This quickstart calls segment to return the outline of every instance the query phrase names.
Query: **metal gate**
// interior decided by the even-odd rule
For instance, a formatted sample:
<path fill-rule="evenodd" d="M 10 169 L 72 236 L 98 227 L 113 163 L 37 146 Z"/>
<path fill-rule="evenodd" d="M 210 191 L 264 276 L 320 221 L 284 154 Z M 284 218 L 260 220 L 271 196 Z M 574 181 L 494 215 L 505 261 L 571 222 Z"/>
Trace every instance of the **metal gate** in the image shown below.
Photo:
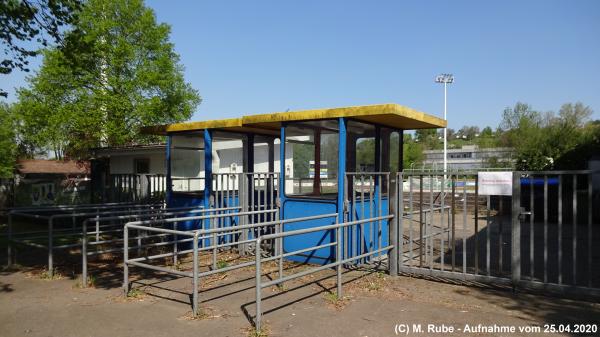
<path fill-rule="evenodd" d="M 407 274 L 490 283 L 522 288 L 537 288 L 565 294 L 600 296 L 600 234 L 598 210 L 594 210 L 594 205 L 600 205 L 598 193 L 599 173 L 588 171 L 553 171 L 549 172 L 512 172 L 512 196 L 479 196 L 479 177 L 477 172 L 399 172 L 397 179 L 399 225 L 398 252 L 399 271 Z"/>

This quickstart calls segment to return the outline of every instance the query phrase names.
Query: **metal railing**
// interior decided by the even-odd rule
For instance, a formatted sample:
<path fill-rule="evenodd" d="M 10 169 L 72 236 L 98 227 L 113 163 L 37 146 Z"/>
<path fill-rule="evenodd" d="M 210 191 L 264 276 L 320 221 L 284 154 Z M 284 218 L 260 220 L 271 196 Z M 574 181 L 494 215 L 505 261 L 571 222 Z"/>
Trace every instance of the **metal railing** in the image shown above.
<path fill-rule="evenodd" d="M 184 217 L 163 219 L 159 220 L 130 222 L 125 225 L 124 254 L 124 278 L 123 283 L 125 294 L 129 293 L 129 265 L 153 270 L 175 275 L 189 277 L 194 280 L 193 299 L 192 307 L 195 315 L 198 309 L 197 292 L 198 278 L 218 273 L 229 271 L 254 265 L 255 261 L 249 261 L 220 268 L 217 265 L 218 251 L 225 249 L 237 248 L 240 244 L 257 244 L 257 238 L 263 237 L 269 234 L 262 234 L 259 229 L 272 228 L 275 233 L 282 231 L 285 224 L 296 222 L 313 220 L 337 216 L 337 213 L 329 214 L 282 220 L 276 220 L 228 227 L 191 230 L 187 231 L 177 230 L 176 228 L 152 227 L 154 225 L 174 224 L 181 221 L 215 219 L 230 216 L 226 214 L 218 214 L 203 216 Z M 132 259 L 129 258 L 129 229 L 168 234 L 175 236 L 173 241 L 180 243 L 192 241 L 192 248 L 183 250 L 144 256 Z M 193 270 L 190 272 L 144 263 L 154 260 L 167 258 L 189 253 L 193 254 Z M 212 265 L 209 271 L 200 272 L 198 268 L 198 253 L 208 251 L 212 253 Z M 276 249 L 272 256 L 278 255 L 280 273 L 283 273 L 283 249 L 282 240 L 274 240 Z M 257 215 L 263 213 L 273 214 L 278 210 L 261 210 L 235 213 L 235 216 Z M 254 235 L 249 238 L 244 238 L 238 234 L 249 229 Z M 235 235 L 234 240 L 228 241 L 219 240 L 219 237 Z M 266 240 L 262 239 L 258 244 L 262 244 Z M 187 238 L 179 240 L 179 236 Z M 203 241 L 207 244 L 202 245 Z"/>
<path fill-rule="evenodd" d="M 514 172 L 513 177 L 513 186 L 519 186 L 513 191 L 512 210 L 512 253 L 514 261 L 511 266 L 512 281 L 522 287 L 535 288 L 557 292 L 600 298 L 600 254 L 596 248 L 600 242 L 600 230 L 597 230 L 600 222 L 600 213 L 597 205 L 600 205 L 600 171 L 581 170 L 570 171 Z"/>
<path fill-rule="evenodd" d="M 105 190 L 106 186 L 102 186 L 102 190 L 97 192 L 101 195 L 111 201 L 131 201 L 140 202 L 144 200 L 160 199 L 164 198 L 164 194 L 166 190 L 166 176 L 161 174 L 111 174 L 109 180 L 108 191 Z"/>
<path fill-rule="evenodd" d="M 54 271 L 54 251 L 61 249 L 66 249 L 80 247 L 82 243 L 78 241 L 82 233 L 77 229 L 78 225 L 77 220 L 91 217 L 110 216 L 121 214 L 130 214 L 134 212 L 154 212 L 165 207 L 161 204 L 148 204 L 144 205 L 134 204 L 99 204 L 97 205 L 74 206 L 64 207 L 23 208 L 10 211 L 8 215 L 7 238 L 7 265 L 11 266 L 14 261 L 13 250 L 14 244 L 18 244 L 47 250 L 48 256 L 47 264 L 48 274 L 51 278 Z M 33 220 L 41 220 L 43 224 L 37 224 L 47 228 L 43 230 L 15 231 L 13 223 L 15 218 L 23 218 Z M 55 245 L 55 241 L 61 239 L 73 242 Z M 59 222 L 59 220 L 70 220 L 70 223 Z M 39 242 L 45 240 L 46 244 Z"/>
<path fill-rule="evenodd" d="M 361 254 L 344 258 L 343 252 L 344 246 L 343 233 L 343 229 L 359 225 L 370 222 L 385 221 L 389 222 L 393 215 L 389 215 L 342 223 L 338 223 L 338 214 L 331 214 L 327 217 L 335 218 L 335 224 L 315 227 L 271 234 L 257 238 L 255 249 L 255 277 L 256 305 L 255 328 L 260 332 L 262 324 L 262 289 L 331 268 L 336 268 L 336 274 L 337 294 L 338 298 L 342 298 L 342 269 L 344 265 L 370 257 L 387 252 L 393 248 L 393 245 L 388 245 L 384 247 L 376 247 L 366 252 L 361 252 Z M 305 253 L 328 247 L 335 247 L 336 251 L 333 258 L 334 262 L 328 263 L 318 266 L 290 275 L 284 275 L 283 271 L 280 266 L 279 274 L 279 278 L 262 283 L 262 279 L 261 264 L 265 262 Z M 281 239 L 288 237 L 322 231 L 335 231 L 335 241 L 329 243 L 312 246 L 294 251 L 283 253 L 283 251 L 279 252 L 274 256 L 264 259 L 261 256 L 261 241 L 266 240 Z"/>
<path fill-rule="evenodd" d="M 219 212 L 221 214 L 230 214 L 236 217 L 236 212 L 240 210 L 240 207 L 233 207 L 214 209 L 204 209 L 196 207 L 182 207 L 178 208 L 169 208 L 144 214 L 123 215 L 119 216 L 97 217 L 85 219 L 82 224 L 81 250 L 82 262 L 82 278 L 84 281 L 82 286 L 86 288 L 88 277 L 88 258 L 92 256 L 123 251 L 123 229 L 125 224 L 123 221 L 129 222 L 133 220 L 157 220 L 191 214 Z M 178 246 L 176 242 L 159 242 L 151 244 L 147 243 L 142 243 L 142 240 L 146 240 L 154 238 L 161 238 L 165 235 L 150 236 L 139 233 L 137 237 L 129 237 L 129 240 L 135 240 L 136 244 L 128 246 L 130 250 L 137 249 L 138 251 L 143 248 L 155 246 L 165 246 L 171 243 L 174 252 L 177 252 Z M 88 232 L 88 225 L 93 222 L 95 226 L 94 230 Z M 175 254 L 174 260 L 174 264 L 177 264 L 177 259 Z M 177 222 L 172 225 L 177 228 Z M 95 250 L 90 250 L 91 246 Z M 109 223 L 104 225 L 100 223 Z M 113 244 L 119 244 L 117 247 Z"/>
<path fill-rule="evenodd" d="M 593 247 L 600 241 L 600 231 L 595 230 L 600 218 L 594 204 L 599 204 L 598 193 L 594 188 L 594 179 L 600 179 L 599 172 L 583 171 L 512 172 L 512 194 L 507 196 L 491 195 L 479 195 L 478 172 L 406 172 L 398 174 L 399 206 L 403 216 L 399 218 L 400 239 L 398 249 L 399 271 L 411 274 L 498 284 L 521 288 L 543 289 L 565 295 L 600 297 L 600 256 Z"/>
<path fill-rule="evenodd" d="M 389 173 L 385 172 L 347 172 L 345 178 L 345 184 L 344 199 L 347 206 L 347 213 L 345 216 L 345 221 L 354 221 L 368 218 L 373 219 L 390 214 L 390 205 L 387 201 L 384 207 L 384 200 L 388 200 Z M 349 257 L 361 254 L 372 249 L 383 246 L 388 241 L 387 232 L 383 229 L 381 220 L 372 220 L 374 221 L 361 222 L 359 226 L 345 228 L 348 232 L 343 235 L 346 240 L 345 248 L 343 252 L 345 257 Z M 360 259 L 358 263 L 368 263 L 370 259 Z"/>

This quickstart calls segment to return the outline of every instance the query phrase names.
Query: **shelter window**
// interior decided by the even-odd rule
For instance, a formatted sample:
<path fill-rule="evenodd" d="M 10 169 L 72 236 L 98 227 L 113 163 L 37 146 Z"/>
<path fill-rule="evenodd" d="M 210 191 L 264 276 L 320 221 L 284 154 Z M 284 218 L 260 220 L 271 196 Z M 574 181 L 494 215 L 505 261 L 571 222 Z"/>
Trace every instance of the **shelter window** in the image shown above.
<path fill-rule="evenodd" d="M 372 124 L 351 120 L 348 124 L 347 149 L 347 172 L 355 172 L 364 173 L 366 178 L 371 175 L 368 173 L 373 173 L 373 179 L 379 179 L 375 176 L 380 172 L 396 172 L 401 167 L 400 160 L 400 147 L 401 143 L 400 138 L 401 133 L 393 129 L 382 127 L 378 127 Z M 387 180 L 385 176 L 382 176 L 382 192 L 387 194 Z M 375 148 L 379 143 L 379 149 Z"/>
<path fill-rule="evenodd" d="M 286 170 L 286 191 L 288 195 L 299 196 L 310 196 L 335 197 L 338 191 L 337 183 L 339 126 L 337 120 L 319 121 L 296 123 L 286 127 L 286 149 L 290 149 L 292 153 L 293 165 L 291 170 Z"/>
<path fill-rule="evenodd" d="M 200 192 L 204 190 L 204 144 L 202 134 L 198 133 L 190 133 L 186 134 L 180 134 L 172 135 L 171 146 L 171 165 L 172 191 L 177 192 Z"/>

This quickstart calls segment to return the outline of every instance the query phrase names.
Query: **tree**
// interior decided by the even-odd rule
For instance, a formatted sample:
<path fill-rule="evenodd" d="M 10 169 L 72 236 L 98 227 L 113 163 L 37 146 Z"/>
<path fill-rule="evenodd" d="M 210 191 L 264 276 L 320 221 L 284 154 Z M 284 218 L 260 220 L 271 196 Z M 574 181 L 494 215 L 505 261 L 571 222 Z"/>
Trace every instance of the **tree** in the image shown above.
<path fill-rule="evenodd" d="M 421 144 L 424 148 L 429 149 L 434 149 L 438 148 L 441 143 L 438 137 L 436 129 L 419 129 L 415 131 L 415 141 Z"/>
<path fill-rule="evenodd" d="M 473 140 L 480 132 L 480 131 L 479 127 L 475 126 L 464 126 L 457 132 L 462 136 L 464 136 L 464 139 L 471 140 Z"/>
<path fill-rule="evenodd" d="M 575 104 L 571 103 L 567 103 L 562 105 L 559 111 L 559 116 L 562 120 L 564 124 L 562 125 L 574 128 L 582 128 L 589 119 L 592 114 L 592 110 L 589 106 L 585 106 L 580 102 Z"/>
<path fill-rule="evenodd" d="M 418 143 L 412 142 L 404 142 L 403 149 L 403 167 L 406 171 L 406 169 L 412 169 L 416 167 L 414 166 L 422 163 L 424 158 L 423 150 L 423 145 Z"/>
<path fill-rule="evenodd" d="M 482 130 L 480 134 L 480 137 L 493 137 L 493 132 L 491 127 L 487 126 L 483 129 Z"/>
<path fill-rule="evenodd" d="M 201 100 L 197 92 L 183 79 L 183 69 L 169 39 L 170 29 L 169 25 L 157 23 L 154 12 L 143 5 L 142 0 L 90 0 L 82 8 L 72 28 L 66 32 L 63 47 L 45 50 L 43 63 L 38 73 L 28 79 L 30 88 L 18 90 L 19 100 L 18 112 L 22 120 L 21 127 L 26 138 L 39 147 L 46 147 L 54 151 L 59 158 L 65 155 L 76 158 L 86 158 L 91 147 L 122 145 L 149 142 L 157 139 L 140 135 L 139 130 L 141 126 L 176 122 L 188 119 Z"/>
<path fill-rule="evenodd" d="M 36 56 L 39 51 L 31 44 L 32 40 L 46 47 L 49 42 L 61 42 L 61 29 L 73 21 L 81 4 L 80 0 L 41 0 L 34 2 L 30 0 L 2 0 L 0 4 L 0 41 L 2 42 L 5 58 L 0 61 L 0 74 L 10 74 L 15 68 L 28 72 L 29 58 Z M 6 97 L 7 93 L 0 88 L 0 96 Z M 29 46 L 24 46 L 23 43 L 29 43 Z"/>
<path fill-rule="evenodd" d="M 541 122 L 541 117 L 540 113 L 532 109 L 530 105 L 521 102 L 517 102 L 513 108 L 507 107 L 503 112 L 502 120 L 500 125 L 500 129 L 505 130 L 513 130 L 522 127 L 524 123 L 535 125 L 539 125 Z"/>
<path fill-rule="evenodd" d="M 506 145 L 514 147 L 516 152 L 516 168 L 520 170 L 544 170 L 564 167 L 575 168 L 584 168 L 584 156 L 580 156 L 577 164 L 573 164 L 573 160 L 567 160 L 565 155 L 569 153 L 578 153 L 577 149 L 586 148 L 590 151 L 595 148 L 593 144 L 596 140 L 594 128 L 590 127 L 589 133 L 584 127 L 592 113 L 591 109 L 581 103 L 572 104 L 568 103 L 562 106 L 557 117 L 552 113 L 541 114 L 534 111 L 528 104 L 518 103 L 514 109 L 507 108 L 504 113 L 501 128 L 505 130 L 503 140 Z"/>
<path fill-rule="evenodd" d="M 14 120 L 12 114 L 11 107 L 4 103 L 0 103 L 0 177 L 4 178 L 12 176 L 15 165 L 17 151 L 16 140 L 14 129 Z"/>

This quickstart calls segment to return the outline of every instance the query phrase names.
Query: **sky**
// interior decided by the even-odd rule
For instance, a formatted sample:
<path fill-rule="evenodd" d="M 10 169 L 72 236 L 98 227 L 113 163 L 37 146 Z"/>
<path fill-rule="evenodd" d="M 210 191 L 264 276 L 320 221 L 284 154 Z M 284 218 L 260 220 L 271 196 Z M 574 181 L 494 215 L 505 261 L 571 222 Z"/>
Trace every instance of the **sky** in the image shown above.
<path fill-rule="evenodd" d="M 453 73 L 456 81 L 448 87 L 448 126 L 457 129 L 465 125 L 498 127 L 503 109 L 520 101 L 531 104 L 538 111 L 557 111 L 563 103 L 580 101 L 594 109 L 593 118 L 600 119 L 600 1 L 309 1 L 185 1 L 147 0 L 146 4 L 155 10 L 158 20 L 172 26 L 171 38 L 185 68 L 185 78 L 204 98 L 191 120 L 228 118 L 257 113 L 387 103 L 397 103 L 437 116 L 443 116 L 443 86 L 433 81 L 439 73 Z M 23 72 L 2 77 L 3 89 L 26 85 Z"/>

